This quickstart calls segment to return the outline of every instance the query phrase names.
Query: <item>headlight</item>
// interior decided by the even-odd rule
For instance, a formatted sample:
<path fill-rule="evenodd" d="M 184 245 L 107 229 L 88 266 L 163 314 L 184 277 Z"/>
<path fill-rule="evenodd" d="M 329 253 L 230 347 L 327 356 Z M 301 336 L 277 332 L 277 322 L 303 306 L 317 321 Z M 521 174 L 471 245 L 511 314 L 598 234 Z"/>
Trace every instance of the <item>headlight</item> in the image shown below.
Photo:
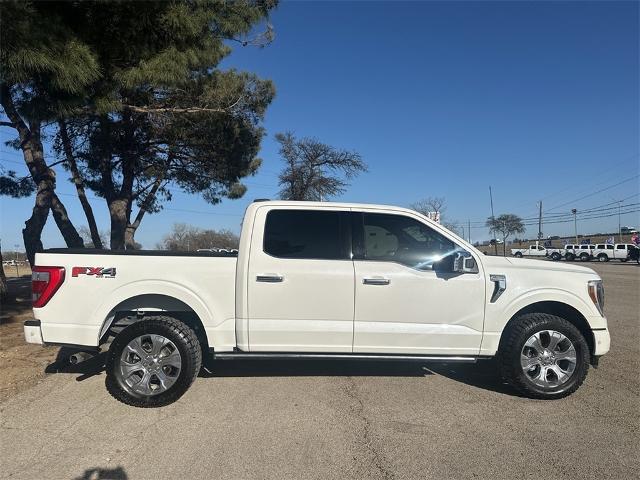
<path fill-rule="evenodd" d="M 595 305 L 602 316 L 604 316 L 604 288 L 602 280 L 593 280 L 588 282 L 588 289 L 589 295 Z"/>

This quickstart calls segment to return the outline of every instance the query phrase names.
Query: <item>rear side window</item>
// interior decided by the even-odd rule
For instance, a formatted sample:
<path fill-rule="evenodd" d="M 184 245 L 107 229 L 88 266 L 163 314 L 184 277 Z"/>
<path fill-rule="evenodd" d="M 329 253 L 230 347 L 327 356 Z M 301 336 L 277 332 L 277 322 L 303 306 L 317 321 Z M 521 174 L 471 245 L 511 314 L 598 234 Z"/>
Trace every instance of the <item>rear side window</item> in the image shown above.
<path fill-rule="evenodd" d="M 263 246 L 264 252 L 275 257 L 295 259 L 350 259 L 350 252 L 348 248 L 349 236 L 347 229 L 348 223 L 348 213 L 332 211 L 294 210 L 272 210 L 267 214 Z"/>
<path fill-rule="evenodd" d="M 420 270 L 433 270 L 433 264 L 448 255 L 460 249 L 450 240 L 426 225 L 412 218 L 401 215 L 362 213 L 364 244 L 364 259 L 368 260 L 396 262 Z"/>
<path fill-rule="evenodd" d="M 616 249 L 624 250 L 626 249 L 626 245 L 618 245 L 617 244 Z"/>
<path fill-rule="evenodd" d="M 607 245 L 606 248 L 610 250 L 613 250 L 614 249 L 614 245 Z"/>

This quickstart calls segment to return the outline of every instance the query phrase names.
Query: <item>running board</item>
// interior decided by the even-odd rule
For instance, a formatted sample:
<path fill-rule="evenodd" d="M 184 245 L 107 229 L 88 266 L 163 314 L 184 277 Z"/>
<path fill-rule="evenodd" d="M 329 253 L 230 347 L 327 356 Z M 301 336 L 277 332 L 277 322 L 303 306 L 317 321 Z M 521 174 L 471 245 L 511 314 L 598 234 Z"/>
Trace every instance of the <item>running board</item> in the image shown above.
<path fill-rule="evenodd" d="M 226 360 L 235 359 L 311 359 L 344 360 L 382 360 L 434 362 L 476 363 L 478 357 L 464 356 L 441 356 L 419 355 L 370 354 L 351 354 L 311 353 L 249 353 L 222 352 L 218 353 L 214 353 L 214 359 Z"/>

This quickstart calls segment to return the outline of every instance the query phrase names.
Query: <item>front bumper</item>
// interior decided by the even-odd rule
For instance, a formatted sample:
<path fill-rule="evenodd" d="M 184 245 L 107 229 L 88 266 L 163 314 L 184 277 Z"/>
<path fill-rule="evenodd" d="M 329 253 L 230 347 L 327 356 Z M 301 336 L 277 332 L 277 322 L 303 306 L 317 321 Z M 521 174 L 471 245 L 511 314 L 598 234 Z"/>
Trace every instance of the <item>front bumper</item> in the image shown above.
<path fill-rule="evenodd" d="M 607 353 L 610 349 L 610 336 L 609 332 L 607 328 L 602 328 L 600 329 L 593 329 L 592 331 L 594 339 L 594 349 L 593 356 L 601 356 Z"/>
<path fill-rule="evenodd" d="M 25 339 L 27 343 L 44 345 L 41 329 L 40 320 L 35 320 L 31 319 L 24 322 L 24 331 Z"/>

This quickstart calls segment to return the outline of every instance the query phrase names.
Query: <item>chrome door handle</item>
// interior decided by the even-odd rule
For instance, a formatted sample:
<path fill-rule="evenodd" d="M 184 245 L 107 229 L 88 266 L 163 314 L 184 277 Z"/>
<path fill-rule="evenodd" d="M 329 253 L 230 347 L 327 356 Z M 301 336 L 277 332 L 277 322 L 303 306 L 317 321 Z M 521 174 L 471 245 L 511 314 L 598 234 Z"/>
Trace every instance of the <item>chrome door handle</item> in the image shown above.
<path fill-rule="evenodd" d="M 284 277 L 280 275 L 268 274 L 264 274 L 262 275 L 257 275 L 256 280 L 258 282 L 274 283 L 278 283 L 283 282 L 284 278 Z"/>
<path fill-rule="evenodd" d="M 363 284 L 368 285 L 388 285 L 390 284 L 390 280 L 386 278 L 376 277 L 372 278 L 364 278 L 363 280 Z"/>

